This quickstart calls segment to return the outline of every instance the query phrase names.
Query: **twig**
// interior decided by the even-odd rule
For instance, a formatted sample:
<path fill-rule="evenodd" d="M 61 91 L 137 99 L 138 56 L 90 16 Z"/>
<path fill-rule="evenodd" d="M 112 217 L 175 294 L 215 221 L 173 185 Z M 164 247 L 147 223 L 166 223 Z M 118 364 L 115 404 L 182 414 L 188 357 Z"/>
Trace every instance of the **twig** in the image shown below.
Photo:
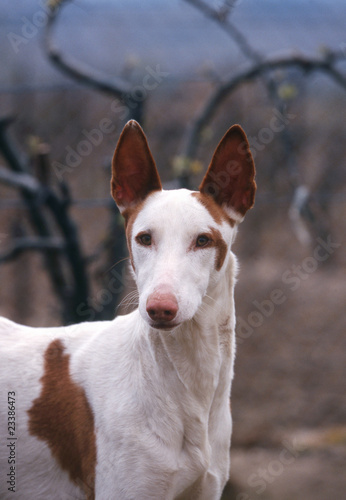
<path fill-rule="evenodd" d="M 0 149 L 5 160 L 10 165 L 12 170 L 16 172 L 24 173 L 29 171 L 28 167 L 27 162 L 23 160 L 20 156 L 16 147 L 9 138 L 7 134 L 7 130 L 10 125 L 14 122 L 15 118 L 11 116 L 7 116 L 0 119 Z"/>
<path fill-rule="evenodd" d="M 50 11 L 44 35 L 43 42 L 45 51 L 50 61 L 61 71 L 77 81 L 95 90 L 120 98 L 125 94 L 131 92 L 132 88 L 130 83 L 119 77 L 115 77 L 111 80 L 105 75 L 91 68 L 85 64 L 66 54 L 62 55 L 54 45 L 52 38 L 52 32 L 60 14 L 62 5 L 69 2 L 65 1 L 56 3 L 55 7 Z"/>
<path fill-rule="evenodd" d="M 202 12 L 205 16 L 209 18 L 218 24 L 220 28 L 224 30 L 234 41 L 237 45 L 242 51 L 246 57 L 255 62 L 261 61 L 262 57 L 261 54 L 252 48 L 244 36 L 227 18 L 225 12 L 229 13 L 223 9 L 221 12 L 214 8 L 209 5 L 202 0 L 184 0 Z"/>
<path fill-rule="evenodd" d="M 20 238 L 16 238 L 15 242 L 4 252 L 0 256 L 0 263 L 12 261 L 22 253 L 26 251 L 63 252 L 65 249 L 65 245 L 63 241 L 57 238 L 24 237 Z"/>
<path fill-rule="evenodd" d="M 346 89 L 346 77 L 333 66 L 333 64 L 344 57 L 343 53 L 336 52 L 328 55 L 323 59 L 311 59 L 301 56 L 295 56 L 264 61 L 257 64 L 245 71 L 235 76 L 232 75 L 228 80 L 218 86 L 209 99 L 201 112 L 195 121 L 188 135 L 184 156 L 190 159 L 194 158 L 198 147 L 202 131 L 209 121 L 213 118 L 222 102 L 241 85 L 256 79 L 265 73 L 268 73 L 274 70 L 286 68 L 298 68 L 306 73 L 321 72 L 328 74 L 334 81 Z"/>
<path fill-rule="evenodd" d="M 40 189 L 40 186 L 36 179 L 30 175 L 25 173 L 18 173 L 9 171 L 4 167 L 0 166 L 0 182 L 12 187 L 22 190 L 33 195 L 37 195 Z"/>

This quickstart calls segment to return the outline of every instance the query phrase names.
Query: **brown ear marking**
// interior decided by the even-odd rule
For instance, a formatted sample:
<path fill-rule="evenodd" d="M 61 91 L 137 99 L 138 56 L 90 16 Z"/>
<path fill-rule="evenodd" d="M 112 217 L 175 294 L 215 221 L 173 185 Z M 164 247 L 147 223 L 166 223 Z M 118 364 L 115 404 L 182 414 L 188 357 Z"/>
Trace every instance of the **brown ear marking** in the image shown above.
<path fill-rule="evenodd" d="M 130 120 L 125 126 L 120 136 L 113 156 L 112 167 L 111 192 L 114 199 L 121 211 L 127 208 L 132 207 L 146 198 L 149 193 L 162 189 L 160 178 L 145 135 L 139 124 L 134 120 Z"/>
<path fill-rule="evenodd" d="M 241 220 L 247 211 L 254 205 L 254 201 L 256 189 L 255 176 L 255 167 L 249 144 L 245 133 L 240 125 L 233 125 L 226 133 L 220 142 L 215 151 L 210 164 L 199 188 L 200 192 L 212 197 L 220 206 L 238 214 Z"/>

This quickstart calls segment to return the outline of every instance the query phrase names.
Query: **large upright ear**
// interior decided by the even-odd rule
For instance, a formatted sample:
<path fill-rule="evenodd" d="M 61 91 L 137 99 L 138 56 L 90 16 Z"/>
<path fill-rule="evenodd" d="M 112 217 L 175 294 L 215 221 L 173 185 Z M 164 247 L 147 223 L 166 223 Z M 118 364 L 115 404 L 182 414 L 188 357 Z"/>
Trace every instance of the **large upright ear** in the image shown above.
<path fill-rule="evenodd" d="M 154 191 L 162 189 L 161 182 L 143 130 L 135 120 L 130 120 L 125 126 L 118 141 L 113 157 L 112 166 L 111 193 L 121 213 L 145 199 L 148 194 Z"/>
<path fill-rule="evenodd" d="M 199 188 L 200 192 L 212 197 L 227 213 L 230 217 L 234 219 L 238 222 L 242 221 L 247 210 L 253 206 L 256 191 L 255 174 L 255 166 L 246 135 L 242 128 L 238 125 L 234 125 L 229 129 L 220 142 L 216 149 L 206 174 Z"/>

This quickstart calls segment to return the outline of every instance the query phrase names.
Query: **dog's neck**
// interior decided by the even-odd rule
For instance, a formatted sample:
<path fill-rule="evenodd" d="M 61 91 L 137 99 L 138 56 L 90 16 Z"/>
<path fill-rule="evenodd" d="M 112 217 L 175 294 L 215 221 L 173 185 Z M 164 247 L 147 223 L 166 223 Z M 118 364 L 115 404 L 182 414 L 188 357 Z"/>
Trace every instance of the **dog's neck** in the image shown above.
<path fill-rule="evenodd" d="M 232 361 L 234 354 L 234 311 L 233 292 L 235 279 L 236 265 L 235 257 L 231 254 L 225 273 L 219 281 L 204 297 L 201 305 L 196 315 L 192 319 L 176 328 L 171 333 L 149 328 L 149 338 L 162 358 L 165 358 L 172 367 L 181 383 L 190 396 L 194 396 L 208 412 L 219 383 L 221 373 L 227 363 L 228 374 L 226 378 L 232 377 Z"/>

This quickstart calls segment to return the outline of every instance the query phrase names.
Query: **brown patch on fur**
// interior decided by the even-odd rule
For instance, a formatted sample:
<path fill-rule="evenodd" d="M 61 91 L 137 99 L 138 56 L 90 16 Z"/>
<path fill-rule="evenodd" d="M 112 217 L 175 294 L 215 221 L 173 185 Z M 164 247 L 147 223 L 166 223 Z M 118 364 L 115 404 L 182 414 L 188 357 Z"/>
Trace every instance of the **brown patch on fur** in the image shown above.
<path fill-rule="evenodd" d="M 227 214 L 221 207 L 221 206 L 216 203 L 212 197 L 203 193 L 195 192 L 191 194 L 205 207 L 212 217 L 214 221 L 218 224 L 222 224 L 223 220 L 230 224 L 231 227 L 234 227 L 235 221 L 227 215 Z"/>
<path fill-rule="evenodd" d="M 71 480 L 83 489 L 88 500 L 92 500 L 96 497 L 94 492 L 96 457 L 96 441 L 94 429 L 94 418 L 83 388 L 79 386 L 71 379 L 69 369 L 69 355 L 64 353 L 65 348 L 61 340 L 57 339 L 50 343 L 45 353 L 44 375 L 41 379 L 42 387 L 40 396 L 36 399 L 28 412 L 29 416 L 29 430 L 30 434 L 39 438 L 47 443 L 53 455 L 63 470 L 67 471 Z"/>
<path fill-rule="evenodd" d="M 228 247 L 219 230 L 210 227 L 208 232 L 202 234 L 211 239 L 205 246 L 201 247 L 196 246 L 195 240 L 190 246 L 189 250 L 198 251 L 201 249 L 209 247 L 215 247 L 216 251 L 215 267 L 218 272 L 221 269 L 225 259 L 228 251 Z"/>
<path fill-rule="evenodd" d="M 129 251 L 130 261 L 134 271 L 135 269 L 133 258 L 131 241 L 132 235 L 132 231 L 134 222 L 142 208 L 144 202 L 140 202 L 135 206 L 131 208 L 126 209 L 122 214 L 125 220 L 125 230 L 127 245 Z"/>
<path fill-rule="evenodd" d="M 222 237 L 221 232 L 215 229 L 216 228 L 211 228 L 211 232 L 216 250 L 216 270 L 218 271 L 221 269 L 227 254 L 228 248 L 226 243 Z"/>

